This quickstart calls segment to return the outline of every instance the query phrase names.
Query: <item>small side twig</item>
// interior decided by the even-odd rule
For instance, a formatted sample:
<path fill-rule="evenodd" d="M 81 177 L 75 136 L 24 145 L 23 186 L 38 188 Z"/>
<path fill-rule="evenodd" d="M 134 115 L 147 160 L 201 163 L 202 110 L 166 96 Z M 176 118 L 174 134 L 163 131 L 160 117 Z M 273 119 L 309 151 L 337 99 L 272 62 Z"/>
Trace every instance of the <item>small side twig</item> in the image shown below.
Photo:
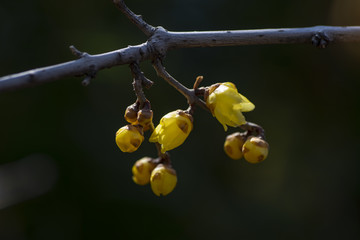
<path fill-rule="evenodd" d="M 86 76 L 82 82 L 81 82 L 83 86 L 88 86 L 90 84 L 92 77 L 90 76 Z"/>
<path fill-rule="evenodd" d="M 152 36 L 156 29 L 156 28 L 147 23 L 143 20 L 141 15 L 137 15 L 128 8 L 125 3 L 124 0 L 113 0 L 113 2 L 126 17 L 134 24 L 148 37 Z"/>
<path fill-rule="evenodd" d="M 158 58 L 156 58 L 153 62 L 154 69 L 156 70 L 157 74 L 170 84 L 172 86 L 185 97 L 186 97 L 189 103 L 190 104 L 191 104 L 195 101 L 193 96 L 191 90 L 187 88 L 179 82 L 166 71 L 164 66 L 162 64 L 161 60 Z"/>
<path fill-rule="evenodd" d="M 196 79 L 194 84 L 193 87 L 194 90 L 198 89 L 199 86 L 203 80 L 203 76 L 198 76 Z"/>
<path fill-rule="evenodd" d="M 83 56 L 89 55 L 85 52 L 82 52 L 78 50 L 75 46 L 71 45 L 70 47 L 69 45 L 69 49 L 70 49 L 72 54 L 77 57 L 80 58 L 85 57 Z"/>
<path fill-rule="evenodd" d="M 163 78 L 166 81 L 185 97 L 188 101 L 188 104 L 191 105 L 195 104 L 200 106 L 201 107 L 206 110 L 208 110 L 208 109 L 205 102 L 198 98 L 195 94 L 195 90 L 186 88 L 186 87 L 179 82 L 166 71 L 159 58 L 156 58 L 153 62 L 153 66 L 159 76 Z"/>
<path fill-rule="evenodd" d="M 145 75 L 144 77 L 143 71 L 142 73 L 138 64 L 134 62 L 129 65 L 133 76 L 133 87 L 138 100 L 140 104 L 140 107 L 141 109 L 148 100 L 147 100 L 143 91 L 142 84 L 142 79 L 146 79 Z M 150 80 L 147 79 L 149 82 Z"/>
<path fill-rule="evenodd" d="M 155 83 L 149 79 L 145 77 L 144 73 L 142 72 L 138 63 L 133 62 L 133 63 L 130 64 L 131 72 L 132 70 L 133 75 L 137 75 L 135 76 L 140 80 L 142 85 L 146 88 L 148 89 Z"/>

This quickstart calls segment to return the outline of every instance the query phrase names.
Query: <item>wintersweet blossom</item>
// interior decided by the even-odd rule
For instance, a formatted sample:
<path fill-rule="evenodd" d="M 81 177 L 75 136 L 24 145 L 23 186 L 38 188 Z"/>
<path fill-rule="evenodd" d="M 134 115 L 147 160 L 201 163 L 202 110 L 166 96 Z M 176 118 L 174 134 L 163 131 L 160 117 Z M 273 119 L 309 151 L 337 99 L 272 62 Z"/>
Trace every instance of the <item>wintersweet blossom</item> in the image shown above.
<path fill-rule="evenodd" d="M 237 127 L 246 123 L 245 117 L 243 116 L 242 112 L 252 111 L 256 106 L 250 102 L 247 98 L 239 93 L 236 87 L 233 83 L 229 82 L 225 82 L 212 85 L 208 91 L 208 95 L 205 100 L 207 105 L 212 113 L 223 126 L 225 131 L 227 131 L 227 125 L 233 127 Z"/>
<path fill-rule="evenodd" d="M 161 146 L 161 152 L 164 153 L 177 147 L 181 145 L 186 139 L 190 133 L 193 128 L 192 117 L 191 115 L 181 110 L 177 110 L 164 115 L 161 119 L 159 125 L 155 129 L 150 137 L 149 142 L 158 142 Z"/>

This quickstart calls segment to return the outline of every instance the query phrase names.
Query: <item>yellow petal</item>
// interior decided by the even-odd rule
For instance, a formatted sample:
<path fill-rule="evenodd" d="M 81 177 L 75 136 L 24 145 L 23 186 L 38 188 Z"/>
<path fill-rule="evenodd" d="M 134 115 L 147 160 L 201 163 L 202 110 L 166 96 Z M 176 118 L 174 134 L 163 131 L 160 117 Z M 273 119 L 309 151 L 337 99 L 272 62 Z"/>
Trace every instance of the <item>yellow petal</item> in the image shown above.
<path fill-rule="evenodd" d="M 161 131 L 162 125 L 159 124 L 154 130 L 149 139 L 149 142 L 158 142 L 159 134 Z"/>
<path fill-rule="evenodd" d="M 223 85 L 228 87 L 232 89 L 235 89 L 237 92 L 237 89 L 234 83 L 230 82 L 223 82 L 225 83 L 220 83 Z"/>
<path fill-rule="evenodd" d="M 248 112 L 254 110 L 255 106 L 254 104 L 249 101 L 246 97 L 240 94 L 239 94 L 242 99 L 242 102 L 238 104 L 242 105 L 241 106 L 241 111 L 244 112 Z"/>

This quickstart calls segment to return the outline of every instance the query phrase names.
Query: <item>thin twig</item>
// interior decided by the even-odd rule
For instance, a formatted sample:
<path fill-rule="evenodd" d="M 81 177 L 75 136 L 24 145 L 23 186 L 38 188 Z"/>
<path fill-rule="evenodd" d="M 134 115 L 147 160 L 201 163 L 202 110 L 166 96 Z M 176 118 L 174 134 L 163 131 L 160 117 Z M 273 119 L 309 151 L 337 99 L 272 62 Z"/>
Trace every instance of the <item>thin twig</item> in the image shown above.
<path fill-rule="evenodd" d="M 132 70 L 133 76 L 135 73 L 136 77 L 140 80 L 141 85 L 148 89 L 153 85 L 153 81 L 149 80 L 151 79 L 146 78 L 144 74 L 141 70 L 139 64 L 136 62 L 134 62 L 130 64 L 131 72 Z"/>
<path fill-rule="evenodd" d="M 138 100 L 140 104 L 140 109 L 143 108 L 144 104 L 147 100 L 143 91 L 142 86 L 142 78 L 146 78 L 145 77 L 141 71 L 139 66 L 136 62 L 130 64 L 130 68 L 133 76 L 133 87 Z"/>
<path fill-rule="evenodd" d="M 153 62 L 154 69 L 156 70 L 157 74 L 170 84 L 172 86 L 179 92 L 188 100 L 188 104 L 191 105 L 196 104 L 203 108 L 204 109 L 208 110 L 208 109 L 205 102 L 198 98 L 195 94 L 195 90 L 187 88 L 178 81 L 167 72 L 161 62 L 161 60 L 157 58 Z"/>
<path fill-rule="evenodd" d="M 125 3 L 124 0 L 113 0 L 114 3 L 127 18 L 133 23 L 148 37 L 152 36 L 156 29 L 156 28 L 147 23 L 143 20 L 141 15 L 137 15 L 128 8 Z"/>
<path fill-rule="evenodd" d="M 83 57 L 84 54 L 88 54 L 86 53 L 84 53 L 78 50 L 75 46 L 71 45 L 70 47 L 69 45 L 69 48 L 74 56 L 78 57 L 79 58 Z"/>
<path fill-rule="evenodd" d="M 170 75 L 165 69 L 165 68 L 162 64 L 160 59 L 156 58 L 153 62 L 153 65 L 158 75 L 164 79 L 165 80 L 179 92 L 185 97 L 186 97 L 190 105 L 191 104 L 194 102 L 194 101 L 191 90 L 187 88 Z"/>
<path fill-rule="evenodd" d="M 198 88 L 203 80 L 203 76 L 198 76 L 196 79 L 194 84 L 193 87 L 194 90 L 198 89 Z"/>

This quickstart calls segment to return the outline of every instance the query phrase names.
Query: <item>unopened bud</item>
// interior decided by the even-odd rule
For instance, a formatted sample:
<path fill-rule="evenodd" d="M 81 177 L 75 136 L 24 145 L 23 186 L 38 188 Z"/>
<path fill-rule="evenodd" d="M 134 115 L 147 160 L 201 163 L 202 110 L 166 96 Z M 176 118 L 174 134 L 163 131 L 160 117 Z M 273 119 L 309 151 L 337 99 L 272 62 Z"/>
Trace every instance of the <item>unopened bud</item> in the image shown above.
<path fill-rule="evenodd" d="M 127 107 L 125 112 L 124 117 L 126 121 L 133 124 L 134 123 L 136 123 L 137 119 L 137 115 L 139 110 L 138 108 L 138 104 L 136 103 L 133 104 Z"/>
<path fill-rule="evenodd" d="M 235 160 L 239 159 L 243 157 L 242 148 L 245 141 L 244 135 L 243 137 L 240 133 L 241 132 L 237 132 L 227 136 L 224 145 L 224 150 L 227 155 L 231 158 Z"/>
<path fill-rule="evenodd" d="M 142 128 L 141 126 L 127 125 L 118 130 L 116 133 L 116 142 L 121 151 L 126 152 L 133 152 L 137 150 L 143 141 L 144 139 Z"/>
<path fill-rule="evenodd" d="M 151 187 L 154 194 L 158 196 L 162 195 L 165 196 L 171 192 L 172 192 L 175 187 L 177 182 L 177 178 L 175 170 L 169 166 L 167 166 L 163 164 L 160 164 L 152 171 L 150 179 Z"/>
<path fill-rule="evenodd" d="M 150 109 L 143 109 L 139 111 L 138 111 L 137 115 L 137 119 L 138 123 L 144 127 L 149 125 L 152 121 L 153 117 L 153 111 Z"/>
<path fill-rule="evenodd" d="M 250 136 L 246 141 L 243 146 L 242 151 L 244 155 L 245 160 L 246 160 L 251 163 L 257 163 L 262 161 L 266 159 L 267 155 L 268 155 L 269 145 L 266 141 L 258 137 Z"/>
<path fill-rule="evenodd" d="M 150 181 L 151 172 L 153 171 L 156 166 L 156 164 L 152 162 L 152 158 L 148 157 L 144 157 L 136 161 L 132 168 L 133 177 L 132 178 L 135 183 L 139 185 L 145 185 L 149 183 Z"/>

